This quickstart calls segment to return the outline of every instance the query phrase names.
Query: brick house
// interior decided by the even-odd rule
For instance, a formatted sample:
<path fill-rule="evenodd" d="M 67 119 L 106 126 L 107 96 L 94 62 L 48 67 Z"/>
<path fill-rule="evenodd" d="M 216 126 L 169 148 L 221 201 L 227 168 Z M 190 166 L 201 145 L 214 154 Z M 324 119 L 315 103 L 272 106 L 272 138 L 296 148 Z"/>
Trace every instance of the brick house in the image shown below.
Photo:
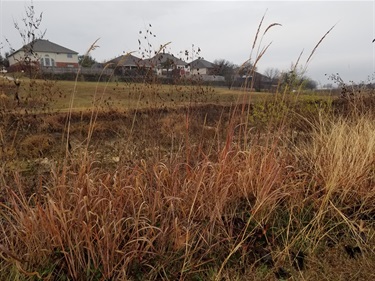
<path fill-rule="evenodd" d="M 65 68 L 78 68 L 78 53 L 72 50 L 54 43 L 47 40 L 41 39 L 37 39 L 9 55 L 8 58 L 11 71 L 12 70 L 22 68 L 27 64 L 32 67 L 36 67 L 40 66 L 42 67 Z"/>

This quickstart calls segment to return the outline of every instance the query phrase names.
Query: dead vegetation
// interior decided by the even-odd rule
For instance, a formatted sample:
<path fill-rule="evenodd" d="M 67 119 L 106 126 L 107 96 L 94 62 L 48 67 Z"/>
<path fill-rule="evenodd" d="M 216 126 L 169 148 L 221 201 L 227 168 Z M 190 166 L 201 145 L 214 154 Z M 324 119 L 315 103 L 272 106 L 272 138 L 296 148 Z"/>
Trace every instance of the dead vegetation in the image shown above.
<path fill-rule="evenodd" d="M 248 108 L 208 105 L 191 108 L 147 110 L 124 113 L 116 112 L 98 114 L 91 139 L 86 140 L 91 118 L 89 113 L 73 113 L 69 155 L 64 157 L 64 115 L 24 116 L 8 128 L 9 135 L 3 135 L 3 141 L 13 142 L 13 157 L 3 153 L 1 204 L 2 223 L 1 232 L 2 276 L 8 278 L 60 280 L 64 278 L 79 280 L 121 279 L 126 280 L 250 280 L 298 279 L 315 280 L 328 276 L 341 280 L 344 267 L 347 277 L 370 279 L 374 260 L 374 177 L 375 129 L 370 114 L 343 116 L 318 105 L 313 112 L 307 102 L 309 120 L 300 114 L 302 105 L 290 103 L 287 113 L 284 107 L 278 107 L 281 115 L 275 114 L 274 105 Z M 268 124 L 275 122 L 279 127 L 264 127 L 264 116 L 269 116 Z M 274 112 L 269 115 L 260 113 L 260 108 Z"/>
<path fill-rule="evenodd" d="M 333 102 L 319 99 L 303 100 L 290 84 L 282 93 L 276 93 L 272 100 L 253 103 L 244 96 L 232 105 L 207 104 L 202 98 L 189 100 L 181 106 L 168 107 L 160 101 L 125 112 L 110 106 L 103 111 L 101 93 L 96 93 L 90 110 L 79 112 L 73 110 L 73 97 L 69 113 L 3 111 L 0 123 L 1 158 L 0 185 L 0 279 L 5 280 L 276 280 L 373 280 L 375 234 L 375 128 L 373 124 L 374 112 L 364 98 L 374 100 L 372 89 L 345 92 L 343 97 Z M 170 97 L 156 86 L 142 85 L 150 88 L 151 93 L 135 87 L 138 97 L 151 102 L 150 96 Z M 268 48 L 255 48 L 262 24 L 261 20 L 251 52 L 258 49 L 254 67 Z M 318 43 L 308 58 L 307 63 L 330 29 Z M 261 41 L 270 28 L 279 24 L 274 23 L 264 30 Z"/>

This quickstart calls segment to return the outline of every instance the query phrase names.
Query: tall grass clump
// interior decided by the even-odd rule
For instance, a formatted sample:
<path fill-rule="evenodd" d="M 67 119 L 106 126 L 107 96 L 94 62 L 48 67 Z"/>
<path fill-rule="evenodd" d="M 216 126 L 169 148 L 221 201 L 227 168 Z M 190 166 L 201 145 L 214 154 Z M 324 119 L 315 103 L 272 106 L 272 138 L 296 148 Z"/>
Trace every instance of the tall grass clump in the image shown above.
<path fill-rule="evenodd" d="M 342 202 L 349 197 L 352 192 L 359 194 L 371 194 L 371 190 L 368 189 L 372 179 L 369 177 L 372 173 L 374 163 L 375 141 L 375 127 L 370 116 L 364 115 L 352 120 L 340 117 L 335 120 L 323 120 L 318 129 L 312 131 L 312 142 L 308 156 L 313 164 L 313 169 L 316 173 L 316 180 L 322 183 L 323 187 L 330 199 L 331 195 L 336 195 L 338 200 Z"/>
<path fill-rule="evenodd" d="M 0 209 L 6 219 L 2 227 L 2 242 L 5 258 L 3 266 L 6 272 L 14 272 L 13 278 L 20 277 L 15 273 L 44 278 L 54 278 L 64 276 L 78 280 L 94 280 L 116 278 L 126 279 L 132 276 L 149 279 L 160 277 L 164 279 L 175 279 L 178 275 L 190 277 L 204 269 L 214 266 L 217 261 L 229 259 L 240 245 L 256 243 L 251 237 L 262 228 L 279 200 L 284 196 L 284 162 L 276 151 L 255 148 L 244 153 L 234 146 L 215 163 L 207 159 L 191 164 L 179 161 L 153 163 L 142 161 L 139 166 L 119 167 L 114 172 L 101 172 L 98 168 L 94 168 L 95 162 L 85 167 L 79 160 L 74 160 L 70 166 L 52 167 L 49 183 L 39 183 L 36 194 L 26 195 L 21 180 L 17 174 L 14 179 L 18 184 L 13 186 L 5 185 L 4 200 Z"/>
<path fill-rule="evenodd" d="M 375 128 L 370 115 L 364 114 L 353 119 L 329 115 L 321 118 L 319 123 L 314 126 L 309 138 L 292 149 L 294 155 L 299 159 L 296 163 L 301 172 L 305 173 L 304 181 L 305 185 L 298 191 L 300 198 L 305 198 L 298 205 L 308 204 L 314 211 L 314 217 L 309 226 L 319 233 L 311 232 L 317 241 L 326 239 L 330 230 L 321 226 L 327 223 L 329 227 L 335 228 L 342 223 L 350 228 L 361 220 L 371 218 L 374 213 L 373 203 L 375 194 L 373 186 L 375 178 L 374 170 L 375 164 L 374 160 L 375 144 L 374 132 Z M 332 222 L 336 221 L 337 225 Z"/>

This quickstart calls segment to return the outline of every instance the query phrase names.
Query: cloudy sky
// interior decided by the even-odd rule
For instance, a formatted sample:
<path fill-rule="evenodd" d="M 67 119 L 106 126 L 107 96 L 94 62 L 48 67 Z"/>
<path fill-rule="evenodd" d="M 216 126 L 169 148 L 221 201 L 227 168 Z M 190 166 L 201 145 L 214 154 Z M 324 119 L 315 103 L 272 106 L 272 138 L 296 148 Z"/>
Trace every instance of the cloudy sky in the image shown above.
<path fill-rule="evenodd" d="M 299 65 L 305 68 L 307 59 L 320 40 L 331 27 L 336 25 L 320 44 L 308 65 L 306 75 L 317 81 L 321 85 L 330 83 L 327 76 L 338 73 L 347 82 L 351 81 L 360 82 L 372 77 L 375 71 L 375 36 L 375 1 L 210 1 L 45 1 L 33 0 L 35 11 L 39 14 L 43 11 L 42 30 L 47 30 L 44 38 L 82 54 L 99 38 L 96 49 L 90 54 L 98 61 L 107 61 L 126 52 L 135 51 L 134 55 L 141 56 L 137 53 L 140 40 L 143 47 L 150 43 L 155 51 L 160 45 L 170 42 L 166 50 L 178 56 L 186 50 L 201 50 L 199 55 L 210 61 L 217 59 L 225 59 L 239 65 L 250 58 L 255 59 L 257 51 L 272 43 L 258 64 L 258 70 L 262 73 L 268 68 L 276 68 L 282 71 L 289 69 L 302 53 Z M 14 21 L 22 24 L 22 20 L 25 16 L 25 7 L 30 5 L 31 1 L 0 0 L 0 39 L 3 56 L 9 49 L 7 39 L 16 50 L 22 46 L 22 41 L 14 25 Z M 265 15 L 255 49 L 251 52 L 255 36 L 261 19 Z M 271 27 L 260 41 L 261 35 L 273 22 L 283 25 Z M 147 34 L 147 30 L 151 31 L 153 35 Z"/>

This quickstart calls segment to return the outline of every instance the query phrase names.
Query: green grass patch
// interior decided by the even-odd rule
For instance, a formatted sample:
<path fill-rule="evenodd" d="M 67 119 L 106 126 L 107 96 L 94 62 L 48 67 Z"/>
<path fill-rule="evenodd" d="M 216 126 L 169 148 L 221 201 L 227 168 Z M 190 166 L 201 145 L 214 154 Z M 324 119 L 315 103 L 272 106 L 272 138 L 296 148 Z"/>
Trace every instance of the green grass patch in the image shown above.
<path fill-rule="evenodd" d="M 255 103 L 260 101 L 271 100 L 276 94 L 264 92 L 249 92 L 244 89 L 230 89 L 223 87 L 214 87 L 202 85 L 170 85 L 139 83 L 113 82 L 88 82 L 32 80 L 25 78 L 21 80 L 19 94 L 22 103 L 23 101 L 26 107 L 30 107 L 35 111 L 68 111 L 70 106 L 71 99 L 74 91 L 73 111 L 80 111 L 94 107 L 104 110 L 121 110 L 164 107 L 173 108 L 190 105 L 213 103 L 218 104 Z M 328 95 L 319 95 L 307 93 L 303 93 L 299 95 L 293 95 L 294 98 L 311 101 L 328 98 Z"/>

